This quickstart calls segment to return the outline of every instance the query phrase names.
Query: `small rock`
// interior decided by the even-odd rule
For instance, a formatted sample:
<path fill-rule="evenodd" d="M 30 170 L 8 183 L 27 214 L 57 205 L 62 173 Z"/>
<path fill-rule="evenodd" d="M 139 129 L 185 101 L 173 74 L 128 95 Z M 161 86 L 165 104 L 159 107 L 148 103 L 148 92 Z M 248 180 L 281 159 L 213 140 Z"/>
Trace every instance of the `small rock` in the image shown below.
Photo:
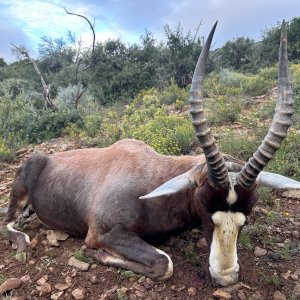
<path fill-rule="evenodd" d="M 300 199 L 300 191 L 298 190 L 289 190 L 282 193 L 283 198 L 284 197 L 294 199 Z"/>
<path fill-rule="evenodd" d="M 300 276 L 300 269 L 297 269 L 294 273 L 295 275 Z"/>
<path fill-rule="evenodd" d="M 65 278 L 65 282 L 70 285 L 71 285 L 73 281 L 71 277 L 70 278 L 69 276 Z"/>
<path fill-rule="evenodd" d="M 196 244 L 198 248 L 202 249 L 207 248 L 207 244 L 205 238 L 201 238 Z"/>
<path fill-rule="evenodd" d="M 135 294 L 139 299 L 143 299 L 147 297 L 146 296 L 145 292 L 140 291 L 136 291 Z"/>
<path fill-rule="evenodd" d="M 146 280 L 145 276 L 142 276 L 142 277 L 138 279 L 139 284 L 140 283 L 142 283 Z"/>
<path fill-rule="evenodd" d="M 0 287 L 0 294 L 2 294 L 7 291 L 19 288 L 22 282 L 21 281 L 19 278 L 9 278 L 2 283 Z"/>
<path fill-rule="evenodd" d="M 217 298 L 218 299 L 223 299 L 228 300 L 232 298 L 232 297 L 229 293 L 224 291 L 221 289 L 217 289 L 213 294 L 213 296 Z"/>
<path fill-rule="evenodd" d="M 281 273 L 280 276 L 282 278 L 285 280 L 288 280 L 290 276 L 290 271 L 289 271 L 285 273 Z"/>
<path fill-rule="evenodd" d="M 5 267 L 5 265 L 0 265 L 0 270 L 4 269 Z"/>
<path fill-rule="evenodd" d="M 50 284 L 46 282 L 44 284 L 40 286 L 40 291 L 39 296 L 44 296 L 51 293 L 52 289 Z"/>
<path fill-rule="evenodd" d="M 28 261 L 29 265 L 35 265 L 36 264 L 36 260 L 34 259 Z"/>
<path fill-rule="evenodd" d="M 96 284 L 98 281 L 98 279 L 96 275 L 92 275 L 89 279 L 89 280 L 92 284 Z"/>
<path fill-rule="evenodd" d="M 45 275 L 43 276 L 39 279 L 38 279 L 36 283 L 41 286 L 45 284 L 46 283 L 48 279 L 48 275 Z"/>
<path fill-rule="evenodd" d="M 295 281 L 297 281 L 299 278 L 299 276 L 295 274 L 291 274 L 291 278 Z"/>
<path fill-rule="evenodd" d="M 94 262 L 91 266 L 91 269 L 93 269 L 97 268 L 97 264 L 95 263 Z"/>
<path fill-rule="evenodd" d="M 191 296 L 196 296 L 197 292 L 196 288 L 192 287 L 188 288 L 187 292 L 188 290 L 188 295 Z"/>
<path fill-rule="evenodd" d="M 70 284 L 64 283 L 59 283 L 55 285 L 55 288 L 61 291 L 63 291 L 67 290 L 70 286 Z"/>
<path fill-rule="evenodd" d="M 68 265 L 74 267 L 83 271 L 87 271 L 89 268 L 89 264 L 78 260 L 74 257 L 73 256 L 69 259 L 68 264 Z"/>
<path fill-rule="evenodd" d="M 19 156 L 28 152 L 30 151 L 26 148 L 22 148 L 18 150 L 18 152 L 17 150 L 15 154 L 18 156 Z"/>
<path fill-rule="evenodd" d="M 84 299 L 85 297 L 85 293 L 84 289 L 80 288 L 76 288 L 76 289 L 72 291 L 72 295 L 74 299 L 79 300 Z"/>
<path fill-rule="evenodd" d="M 53 300 L 57 300 L 61 298 L 61 296 L 65 293 L 62 291 L 55 293 L 51 295 L 50 299 Z"/>
<path fill-rule="evenodd" d="M 201 231 L 199 229 L 195 228 L 191 230 L 191 234 L 194 236 L 197 236 L 201 234 Z"/>
<path fill-rule="evenodd" d="M 25 296 L 18 296 L 11 298 L 11 300 L 25 300 L 29 299 Z"/>
<path fill-rule="evenodd" d="M 25 275 L 19 279 L 23 282 L 23 283 L 27 285 L 32 283 L 32 281 L 29 275 Z"/>
<path fill-rule="evenodd" d="M 176 291 L 176 287 L 177 286 L 173 285 L 169 288 L 173 291 Z"/>
<path fill-rule="evenodd" d="M 36 248 L 38 245 L 38 241 L 35 237 L 34 239 L 32 239 L 30 243 L 31 244 L 31 248 L 33 249 L 37 249 Z"/>
<path fill-rule="evenodd" d="M 273 295 L 273 300 L 286 300 L 286 296 L 284 294 L 279 291 L 275 291 Z"/>
<path fill-rule="evenodd" d="M 257 246 L 256 246 L 254 251 L 254 255 L 257 257 L 259 257 L 263 256 L 267 254 L 267 250 L 263 248 L 261 248 Z"/>

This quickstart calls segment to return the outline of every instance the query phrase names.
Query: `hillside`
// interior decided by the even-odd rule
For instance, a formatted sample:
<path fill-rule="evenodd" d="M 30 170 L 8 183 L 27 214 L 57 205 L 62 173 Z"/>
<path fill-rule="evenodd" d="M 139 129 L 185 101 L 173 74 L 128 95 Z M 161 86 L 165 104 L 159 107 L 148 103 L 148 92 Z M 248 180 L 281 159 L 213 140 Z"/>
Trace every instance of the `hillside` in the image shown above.
<path fill-rule="evenodd" d="M 300 193 L 275 193 L 267 189 L 260 189 L 260 199 L 251 216 L 249 225 L 244 228 L 240 237 L 238 249 L 242 270 L 241 282 L 228 288 L 220 289 L 213 287 L 206 273 L 208 254 L 207 248 L 200 228 L 191 228 L 185 232 L 171 236 L 159 247 L 170 255 L 174 263 L 174 276 L 166 282 L 156 282 L 127 271 L 101 265 L 83 256 L 80 251 L 83 241 L 72 237 L 63 237 L 64 241 L 55 241 L 60 237 L 36 219 L 32 220 L 24 229 L 31 239 L 33 250 L 29 260 L 26 265 L 21 258 L 15 257 L 15 252 L 6 239 L 5 231 L 1 232 L 0 253 L 0 283 L 7 283 L 7 279 L 18 278 L 10 281 L 11 290 L 4 294 L 4 299 L 154 299 L 283 299 L 300 299 L 300 245 L 299 241 L 300 209 Z M 236 104 L 235 100 L 229 105 L 226 99 L 220 99 L 217 104 L 214 98 L 207 99 L 207 111 L 222 151 L 245 159 L 256 145 L 258 140 L 269 125 L 276 89 L 262 96 L 248 97 L 239 108 L 238 117 L 233 114 Z M 77 131 L 73 127 L 73 132 L 64 138 L 53 139 L 40 144 L 36 144 L 20 149 L 11 163 L 0 163 L 0 183 L 1 219 L 3 219 L 9 191 L 15 170 L 28 157 L 33 153 L 39 152 L 50 154 L 59 151 L 65 151 L 93 144 L 86 134 Z M 146 119 L 150 110 L 153 116 L 159 111 L 160 122 L 169 115 L 180 118 L 187 115 L 187 106 L 179 100 L 171 105 L 157 105 L 153 92 L 145 94 L 125 109 L 134 109 L 117 122 L 137 135 L 144 133 L 147 127 L 140 132 L 135 126 L 132 130 L 132 117 L 135 123 L 141 112 Z M 296 126 L 292 131 L 288 145 L 294 145 L 295 141 L 299 141 L 299 133 Z M 160 142 L 158 150 L 177 153 L 177 148 Z M 186 151 L 194 154 L 200 151 L 193 143 Z M 229 115 L 237 118 L 229 123 L 219 118 L 226 113 L 226 121 Z M 114 130 L 114 123 L 108 121 L 107 128 Z M 149 140 L 156 145 L 156 135 Z M 151 125 L 149 130 L 153 131 L 153 126 L 162 126 L 158 124 Z M 293 172 L 293 166 L 289 165 L 290 169 L 285 172 Z M 189 132 L 182 123 L 184 133 Z M 278 160 L 286 159 L 282 154 Z M 275 158 L 274 169 L 278 165 Z M 292 175 L 297 176 L 298 169 Z M 72 257 L 84 262 L 80 263 Z M 136 109 L 142 105 L 142 110 Z M 146 104 L 148 99 L 151 104 Z"/>

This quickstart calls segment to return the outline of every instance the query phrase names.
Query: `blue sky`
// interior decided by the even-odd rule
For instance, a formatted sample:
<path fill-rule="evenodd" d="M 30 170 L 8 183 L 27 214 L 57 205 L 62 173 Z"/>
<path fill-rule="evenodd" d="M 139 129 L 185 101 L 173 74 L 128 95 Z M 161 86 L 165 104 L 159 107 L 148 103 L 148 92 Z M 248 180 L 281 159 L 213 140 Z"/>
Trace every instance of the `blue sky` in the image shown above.
<path fill-rule="evenodd" d="M 37 56 L 37 49 L 41 36 L 51 36 L 52 38 L 65 37 L 69 29 L 88 44 L 91 44 L 91 33 L 86 22 L 80 18 L 66 14 L 63 8 L 64 6 L 70 11 L 84 15 L 91 20 L 95 20 L 95 28 L 98 41 L 103 41 L 109 38 L 119 38 L 128 43 L 138 42 L 141 35 L 145 33 L 145 29 L 153 33 L 157 40 L 162 40 L 164 36 L 163 25 L 168 24 L 173 28 L 180 22 L 185 30 L 194 33 L 200 21 L 202 21 L 199 34 L 205 37 L 214 22 L 219 19 L 218 27 L 215 37 L 215 47 L 222 46 L 227 40 L 231 40 L 239 36 L 244 36 L 259 40 L 263 30 L 270 27 L 283 19 L 288 20 L 300 14 L 300 0 L 94 0 L 90 1 L 82 0 L 0 0 L 0 56 L 10 63 L 14 58 L 10 52 L 11 47 L 10 42 L 19 45 L 25 46 L 33 56 Z"/>

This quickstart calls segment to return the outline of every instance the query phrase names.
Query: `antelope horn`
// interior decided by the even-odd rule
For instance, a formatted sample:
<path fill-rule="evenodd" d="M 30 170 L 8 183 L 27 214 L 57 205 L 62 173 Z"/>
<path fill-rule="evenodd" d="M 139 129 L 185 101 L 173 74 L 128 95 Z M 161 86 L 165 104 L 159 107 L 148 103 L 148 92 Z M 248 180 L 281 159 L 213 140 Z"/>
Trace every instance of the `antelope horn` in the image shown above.
<path fill-rule="evenodd" d="M 283 20 L 281 28 L 281 36 L 279 52 L 278 79 L 278 89 L 277 102 L 271 126 L 267 134 L 262 143 L 257 150 L 245 165 L 237 176 L 237 181 L 243 188 L 251 188 L 255 182 L 258 175 L 273 157 L 275 153 L 279 148 L 282 142 L 287 135 L 288 128 L 292 125 L 293 105 L 291 82 L 288 67 L 288 66 L 286 22 Z"/>
<path fill-rule="evenodd" d="M 211 185 L 217 188 L 228 186 L 228 171 L 224 159 L 217 146 L 211 132 L 204 114 L 203 85 L 206 63 L 208 56 L 210 47 L 216 26 L 217 26 L 217 21 L 211 30 L 211 31 L 202 50 L 195 69 L 192 81 L 190 93 L 191 94 L 189 102 L 191 107 L 192 123 L 195 129 L 197 137 L 205 155 L 208 168 L 208 180 Z"/>

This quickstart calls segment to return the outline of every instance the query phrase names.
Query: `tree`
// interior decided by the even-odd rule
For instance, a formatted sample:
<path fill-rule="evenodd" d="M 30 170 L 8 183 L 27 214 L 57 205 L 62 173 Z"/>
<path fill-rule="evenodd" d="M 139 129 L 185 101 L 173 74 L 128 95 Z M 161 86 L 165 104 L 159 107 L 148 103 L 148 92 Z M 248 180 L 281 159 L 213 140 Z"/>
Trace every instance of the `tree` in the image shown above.
<path fill-rule="evenodd" d="M 278 53 L 280 37 L 280 23 L 277 23 L 276 25 L 268 29 L 263 32 L 263 36 L 261 48 L 261 60 L 262 58 L 261 65 L 271 65 L 277 62 L 278 58 Z M 289 60 L 292 61 L 300 61 L 300 17 L 296 17 L 292 19 L 287 23 L 288 48 Z"/>
<path fill-rule="evenodd" d="M 254 55 L 255 41 L 251 39 L 243 37 L 239 37 L 231 41 L 226 42 L 226 44 L 217 52 L 216 65 L 219 68 L 231 68 L 238 71 L 248 71 L 252 69 L 256 64 L 254 63 L 255 59 Z"/>

